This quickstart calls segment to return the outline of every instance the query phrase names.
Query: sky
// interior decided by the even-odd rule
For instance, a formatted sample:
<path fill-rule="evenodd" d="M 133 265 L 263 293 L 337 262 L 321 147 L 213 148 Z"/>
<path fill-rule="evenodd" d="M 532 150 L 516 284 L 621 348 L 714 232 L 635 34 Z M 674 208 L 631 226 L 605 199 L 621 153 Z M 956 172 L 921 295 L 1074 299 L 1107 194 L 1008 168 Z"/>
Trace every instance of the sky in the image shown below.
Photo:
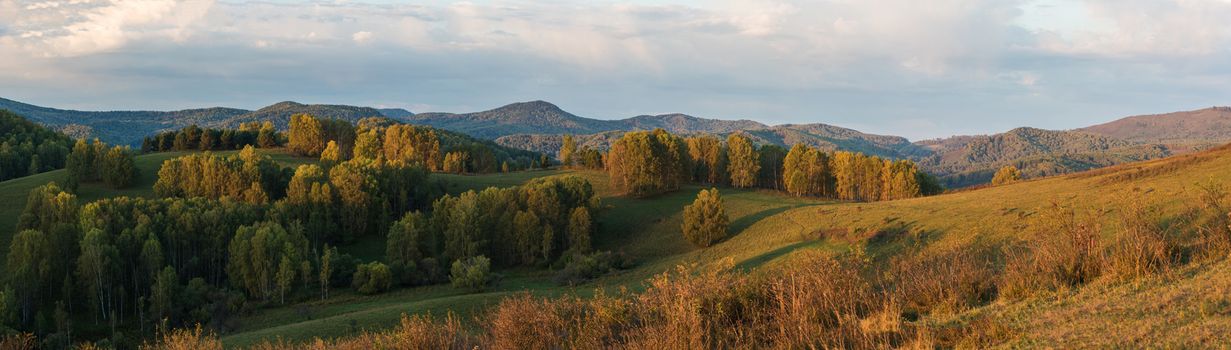
<path fill-rule="evenodd" d="M 281 101 L 405 108 L 414 112 L 473 112 L 520 101 L 545 100 L 579 116 L 605 119 L 678 112 L 706 118 L 757 120 L 768 124 L 824 123 L 918 140 L 953 135 L 995 133 L 1021 126 L 1066 130 L 1129 116 L 1231 105 L 1231 0 L 969 1 L 965 0 L 701 1 L 334 1 L 92 0 L 26 1 L 0 0 L 0 97 L 50 107 L 89 110 L 167 110 L 219 106 L 254 109 Z"/>

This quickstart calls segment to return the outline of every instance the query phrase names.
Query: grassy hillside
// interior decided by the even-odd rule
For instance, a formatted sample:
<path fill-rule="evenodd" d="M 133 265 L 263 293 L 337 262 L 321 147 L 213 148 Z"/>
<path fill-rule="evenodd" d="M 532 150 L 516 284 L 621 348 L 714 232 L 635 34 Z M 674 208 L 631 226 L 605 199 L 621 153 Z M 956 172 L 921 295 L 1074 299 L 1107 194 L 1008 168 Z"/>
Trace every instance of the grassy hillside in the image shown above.
<path fill-rule="evenodd" d="M 1191 210 L 1197 184 L 1213 181 L 1231 186 L 1231 147 L 1204 153 L 1117 166 L 1101 170 L 937 196 L 889 202 L 863 203 L 818 202 L 761 191 L 722 190 L 733 222 L 730 238 L 708 249 L 695 249 L 682 240 L 678 231 L 680 208 L 692 199 L 697 187 L 650 199 L 632 199 L 611 195 L 603 173 L 577 172 L 591 180 L 605 197 L 595 247 L 623 251 L 636 257 L 637 268 L 575 288 L 552 285 L 546 273 L 513 270 L 499 290 L 481 294 L 462 295 L 445 287 L 418 288 L 374 297 L 347 296 L 309 304 L 311 317 L 284 307 L 241 320 L 243 329 L 222 339 L 229 347 L 280 336 L 288 340 L 351 334 L 357 329 L 377 329 L 392 326 L 402 312 L 442 314 L 447 309 L 461 314 L 463 320 L 500 297 L 527 291 L 534 295 L 553 296 L 566 293 L 585 297 L 598 288 L 610 291 L 622 287 L 640 291 L 646 278 L 681 264 L 698 264 L 702 267 L 731 264 L 754 273 L 764 266 L 787 263 L 801 251 L 858 252 L 875 264 L 884 264 L 906 255 L 935 255 L 946 251 L 1008 246 L 1028 238 L 1040 209 L 1054 202 L 1067 203 L 1081 209 L 1105 212 L 1102 244 L 1107 245 L 1116 231 L 1116 215 L 1126 199 L 1156 204 L 1166 216 Z M 1037 347 L 1197 346 L 1226 343 L 1231 325 L 1231 273 L 1225 260 L 1211 263 L 1192 263 L 1167 273 L 1125 284 L 1108 278 L 1050 296 L 1019 301 L 997 301 L 959 312 L 932 314 L 915 322 L 940 325 L 961 324 L 993 318 L 1005 328 L 994 341 L 1003 345 Z M 449 178 L 457 182 L 512 185 L 538 173 Z"/>

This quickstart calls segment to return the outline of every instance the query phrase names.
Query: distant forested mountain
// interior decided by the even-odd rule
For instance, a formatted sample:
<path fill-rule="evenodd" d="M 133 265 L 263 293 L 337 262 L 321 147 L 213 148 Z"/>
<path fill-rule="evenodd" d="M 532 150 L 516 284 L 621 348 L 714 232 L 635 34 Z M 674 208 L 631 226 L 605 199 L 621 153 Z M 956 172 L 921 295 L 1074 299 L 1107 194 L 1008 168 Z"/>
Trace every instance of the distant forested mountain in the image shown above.
<path fill-rule="evenodd" d="M 293 102 L 282 102 L 254 111 L 240 109 L 219 107 L 173 111 L 87 111 L 67 110 L 36 106 L 11 100 L 0 98 L 0 109 L 6 109 L 30 120 L 62 132 L 74 138 L 99 138 L 108 143 L 137 146 L 144 137 L 165 131 L 175 130 L 191 125 L 210 128 L 234 128 L 245 122 L 257 122 L 272 121 L 279 130 L 284 130 L 291 114 L 307 113 L 326 119 L 333 118 L 345 120 L 353 123 L 363 118 L 385 116 L 383 112 L 374 108 L 339 105 L 312 105 Z M 401 115 L 395 110 L 386 112 Z"/>
<path fill-rule="evenodd" d="M 1067 173 L 1123 163 L 1164 157 L 1172 154 L 1164 145 L 1138 143 L 1077 131 L 1057 131 L 1023 127 L 994 135 L 964 136 L 915 142 L 931 153 L 923 156 L 916 156 L 921 166 L 940 177 L 943 183 L 952 187 L 960 187 L 988 182 L 999 167 L 1006 165 L 1015 165 L 1027 178 Z"/>
<path fill-rule="evenodd" d="M 1177 151 L 1191 151 L 1193 147 L 1205 148 L 1231 141 L 1231 107 L 1213 107 L 1198 110 L 1177 112 L 1164 114 L 1133 116 L 1106 123 L 1077 129 L 1081 131 L 1128 141 L 1143 143 L 1157 143 L 1180 146 L 1189 146 L 1188 149 L 1177 149 Z"/>

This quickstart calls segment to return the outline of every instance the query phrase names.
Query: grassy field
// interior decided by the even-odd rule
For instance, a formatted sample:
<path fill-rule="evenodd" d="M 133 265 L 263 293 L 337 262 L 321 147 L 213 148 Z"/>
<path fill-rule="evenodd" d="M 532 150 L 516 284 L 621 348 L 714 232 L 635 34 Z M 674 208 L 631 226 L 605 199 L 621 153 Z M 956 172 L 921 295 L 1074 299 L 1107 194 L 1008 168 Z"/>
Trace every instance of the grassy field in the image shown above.
<path fill-rule="evenodd" d="M 932 197 L 877 203 L 837 202 L 787 196 L 774 191 L 721 189 L 732 224 L 729 238 L 705 250 L 690 246 L 679 233 L 680 213 L 702 187 L 689 185 L 678 191 L 653 198 L 633 199 L 614 194 L 604 173 L 593 171 L 553 170 L 484 175 L 435 175 L 447 181 L 450 194 L 493 186 L 513 186 L 537 177 L 572 174 L 588 178 L 602 197 L 595 248 L 623 252 L 635 259 L 637 267 L 581 286 L 565 287 L 552 283 L 550 272 L 525 270 L 501 271 L 506 277 L 496 290 L 478 294 L 466 294 L 446 286 L 411 288 L 374 296 L 361 296 L 342 289 L 328 300 L 310 300 L 289 306 L 265 308 L 237 320 L 237 329 L 221 339 L 228 346 L 242 346 L 273 339 L 296 341 L 348 335 L 361 330 L 379 330 L 395 325 L 402 314 L 458 314 L 464 322 L 505 296 L 523 292 L 543 296 L 571 295 L 588 296 L 597 289 L 641 289 L 645 279 L 680 264 L 727 265 L 750 271 L 768 265 L 788 263 L 793 255 L 803 250 L 856 251 L 879 265 L 905 253 L 929 254 L 981 246 L 999 246 L 1025 239 L 1039 210 L 1055 202 L 1106 213 L 1104 229 L 1108 239 L 1115 232 L 1117 209 L 1126 201 L 1144 201 L 1157 205 L 1166 216 L 1192 209 L 1198 183 L 1218 183 L 1231 187 L 1231 149 L 1217 150 L 1002 186 L 963 191 Z M 1188 265 L 1169 273 L 1128 284 L 1102 281 L 1051 297 L 1010 303 L 998 301 L 956 314 L 931 316 L 918 322 L 960 323 L 991 314 L 1016 331 L 1005 345 L 1013 347 L 1202 347 L 1227 343 L 1231 330 L 1231 267 L 1224 261 Z M 177 154 L 152 154 L 137 159 L 143 173 L 141 184 L 128 191 L 112 191 L 93 185 L 82 186 L 81 197 L 85 200 L 116 195 L 149 195 L 158 163 Z M 29 189 L 63 176 L 60 171 L 0 183 L 0 192 L 9 203 L 23 203 Z M 341 249 L 366 259 L 380 259 L 384 240 L 372 238 Z M 0 239 L 8 242 L 19 205 L 0 208 Z M 271 150 L 270 155 L 287 166 L 314 161 Z"/>

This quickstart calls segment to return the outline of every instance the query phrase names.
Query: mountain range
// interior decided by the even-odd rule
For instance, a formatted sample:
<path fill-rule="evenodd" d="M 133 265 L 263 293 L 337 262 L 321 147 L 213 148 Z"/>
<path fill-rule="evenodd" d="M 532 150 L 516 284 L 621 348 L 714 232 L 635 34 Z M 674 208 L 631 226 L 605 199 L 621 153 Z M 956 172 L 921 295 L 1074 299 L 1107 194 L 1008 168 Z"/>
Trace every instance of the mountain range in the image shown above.
<path fill-rule="evenodd" d="M 619 120 L 594 119 L 574 115 L 546 101 L 520 102 L 485 111 L 469 113 L 415 113 L 402 109 L 379 109 L 355 106 L 280 102 L 254 111 L 220 107 L 174 111 L 116 111 L 92 112 L 46 108 L 0 98 L 0 107 L 76 137 L 97 137 L 113 143 L 136 144 L 142 137 L 158 132 L 194 124 L 204 127 L 235 127 L 242 123 L 272 121 L 278 128 L 285 128 L 290 116 L 299 112 L 351 121 L 377 116 L 459 132 L 511 147 L 554 154 L 559 150 L 563 134 L 575 134 L 580 145 L 604 149 L 625 131 L 661 128 L 682 135 L 744 133 L 759 143 L 786 146 L 801 143 L 827 150 L 855 151 L 885 157 L 915 160 L 927 171 L 940 177 L 947 186 L 958 187 L 987 182 L 996 169 L 1005 165 L 1016 165 L 1027 177 L 1051 175 L 1195 151 L 1231 141 L 1231 108 L 1221 107 L 1154 115 L 1133 116 L 1106 123 L 1073 130 L 1047 130 L 1024 127 L 993 135 L 958 136 L 913 142 L 903 137 L 871 134 L 822 123 L 769 125 L 750 120 L 728 120 L 701 118 L 684 114 L 641 115 Z"/>

